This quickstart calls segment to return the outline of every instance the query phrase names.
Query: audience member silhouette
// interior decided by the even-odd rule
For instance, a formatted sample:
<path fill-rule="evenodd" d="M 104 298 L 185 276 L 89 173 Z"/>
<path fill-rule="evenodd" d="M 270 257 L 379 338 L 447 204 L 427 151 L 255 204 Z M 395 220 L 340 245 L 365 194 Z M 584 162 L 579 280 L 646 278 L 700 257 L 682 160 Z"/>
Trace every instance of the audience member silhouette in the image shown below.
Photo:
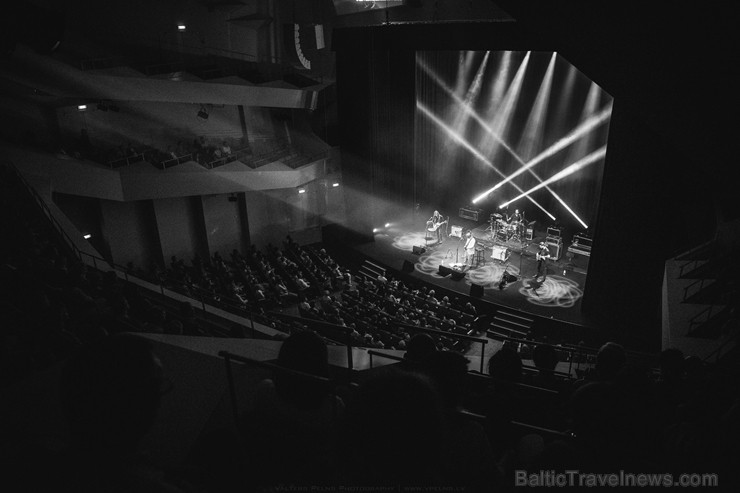
<path fill-rule="evenodd" d="M 250 479 L 255 489 L 271 488 L 277 485 L 324 485 L 332 483 L 335 469 L 332 450 L 336 419 L 343 409 L 343 403 L 339 398 L 329 393 L 328 385 L 292 373 L 275 371 L 273 379 L 264 380 L 260 385 L 254 410 L 245 414 L 241 423 L 247 448 L 247 463 L 251 468 Z M 329 378 L 328 354 L 325 342 L 313 332 L 301 330 L 293 333 L 282 342 L 277 362 L 280 367 L 319 377 Z"/>
<path fill-rule="evenodd" d="M 463 401 L 467 393 L 468 359 L 461 354 L 449 351 L 436 351 L 425 358 L 421 364 L 422 372 L 429 376 L 440 396 L 444 415 L 443 427 L 440 431 L 440 438 L 443 442 L 442 453 L 442 464 L 447 484 L 463 485 L 470 491 L 489 491 L 495 488 L 498 482 L 496 473 L 494 456 L 484 428 L 481 424 L 461 414 Z"/>
<path fill-rule="evenodd" d="M 439 396 L 431 382 L 416 372 L 385 372 L 362 382 L 348 403 L 339 437 L 337 451 L 340 485 L 391 486 L 395 488 L 406 486 L 441 485 L 444 479 L 442 468 L 442 454 L 443 440 L 438 436 L 444 420 Z"/>
<path fill-rule="evenodd" d="M 431 335 L 424 333 L 418 333 L 411 337 L 406 344 L 406 351 L 404 355 L 404 359 L 401 363 L 401 367 L 408 370 L 414 370 L 419 369 L 422 361 L 430 355 L 438 350 L 435 342 Z"/>
<path fill-rule="evenodd" d="M 624 366 L 626 362 L 626 355 L 623 346 L 613 342 L 606 342 L 599 350 L 597 354 L 597 359 L 595 368 L 597 377 L 602 380 L 611 380 L 615 378 L 617 374 Z"/>
<path fill-rule="evenodd" d="M 62 456 L 57 458 L 53 467 L 58 468 L 53 478 L 55 489 L 82 491 L 181 491 L 173 483 L 166 479 L 162 471 L 149 463 L 139 452 L 139 444 L 155 422 L 163 389 L 163 375 L 161 363 L 147 340 L 133 334 L 118 334 L 101 339 L 85 346 L 68 360 L 62 371 L 60 387 L 60 400 L 69 427 L 71 439 L 69 450 Z"/>

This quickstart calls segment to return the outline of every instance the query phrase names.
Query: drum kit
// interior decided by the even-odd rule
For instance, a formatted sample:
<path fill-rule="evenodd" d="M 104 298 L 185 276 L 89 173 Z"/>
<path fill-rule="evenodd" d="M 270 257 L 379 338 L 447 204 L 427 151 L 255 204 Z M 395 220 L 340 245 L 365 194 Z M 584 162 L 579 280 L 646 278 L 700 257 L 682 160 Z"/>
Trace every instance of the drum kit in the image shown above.
<path fill-rule="evenodd" d="M 490 225 L 487 230 L 491 232 L 491 236 L 493 240 L 497 240 L 505 242 L 512 240 L 520 241 L 523 238 L 526 224 L 524 220 L 513 221 L 507 222 L 504 218 L 504 216 L 498 213 L 492 213 L 489 221 Z"/>

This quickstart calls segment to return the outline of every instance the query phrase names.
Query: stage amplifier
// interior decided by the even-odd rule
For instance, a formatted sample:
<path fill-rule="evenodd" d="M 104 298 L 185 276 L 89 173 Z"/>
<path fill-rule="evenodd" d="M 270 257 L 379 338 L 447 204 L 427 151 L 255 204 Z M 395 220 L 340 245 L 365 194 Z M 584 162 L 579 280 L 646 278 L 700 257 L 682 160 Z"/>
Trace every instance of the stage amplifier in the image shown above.
<path fill-rule="evenodd" d="M 450 230 L 450 234 L 449 236 L 461 238 L 462 236 L 462 230 L 463 230 L 462 226 L 454 225 L 452 225 Z"/>
<path fill-rule="evenodd" d="M 470 219 L 475 221 L 479 221 L 483 213 L 483 210 L 478 208 L 473 208 L 463 207 L 459 209 L 459 217 L 466 219 Z"/>
<path fill-rule="evenodd" d="M 555 260 L 559 260 L 562 254 L 563 244 L 561 238 L 546 237 L 546 243 L 551 257 Z"/>
<path fill-rule="evenodd" d="M 506 262 L 509 258 L 508 249 L 505 247 L 497 245 L 492 246 L 492 252 L 491 259 L 498 260 L 502 262 Z"/>
<path fill-rule="evenodd" d="M 561 238 L 562 234 L 562 232 L 560 228 L 552 227 L 548 227 L 547 230 L 547 237 L 557 238 Z"/>

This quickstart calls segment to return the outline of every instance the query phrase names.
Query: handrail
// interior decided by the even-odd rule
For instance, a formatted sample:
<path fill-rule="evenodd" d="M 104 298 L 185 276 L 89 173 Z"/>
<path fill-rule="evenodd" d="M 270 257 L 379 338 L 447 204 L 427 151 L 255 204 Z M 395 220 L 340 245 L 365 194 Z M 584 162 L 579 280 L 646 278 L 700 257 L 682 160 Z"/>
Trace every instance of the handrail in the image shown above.
<path fill-rule="evenodd" d="M 684 286 L 684 291 L 683 300 L 681 300 L 685 302 L 688 299 L 689 295 L 688 296 L 688 291 L 697 284 L 701 284 L 698 290 L 694 294 L 700 293 L 704 286 L 705 281 L 709 281 L 710 279 L 705 278 L 701 278 L 694 281 L 685 287 Z"/>
<path fill-rule="evenodd" d="M 251 147 L 247 147 L 233 151 L 228 155 L 209 162 L 205 165 L 209 170 L 227 163 L 232 162 L 239 159 L 244 156 L 252 155 Z"/>
<path fill-rule="evenodd" d="M 134 163 L 144 161 L 146 160 L 146 151 L 142 151 L 144 152 L 137 153 L 131 156 L 127 156 L 113 160 L 108 161 L 108 166 L 112 169 L 124 166 L 128 166 Z"/>
<path fill-rule="evenodd" d="M 302 379 L 319 383 L 332 390 L 335 382 L 331 379 L 283 367 L 279 365 L 258 360 L 234 354 L 228 351 L 222 350 L 218 354 L 225 362 L 231 405 L 235 423 L 239 423 L 239 415 L 237 398 L 233 373 L 231 365 L 231 361 L 236 361 L 241 363 L 268 369 L 293 376 Z M 334 415 L 337 416 L 336 400 L 332 398 Z"/>
<path fill-rule="evenodd" d="M 529 431 L 541 433 L 555 437 L 569 440 L 575 437 L 574 433 L 560 431 L 526 423 L 510 420 L 509 424 L 515 427 L 521 428 Z M 473 419 L 479 422 L 483 422 L 489 418 L 487 416 L 464 409 L 458 411 L 458 414 L 464 417 Z"/>
<path fill-rule="evenodd" d="M 684 263 L 680 266 L 679 273 L 679 278 L 683 276 L 684 274 L 684 268 L 689 265 L 694 264 L 694 268 L 693 266 L 691 270 L 693 270 L 698 264 L 701 260 L 699 259 L 693 259 L 695 260 L 690 260 Z"/>
<path fill-rule="evenodd" d="M 481 344 L 480 361 L 481 374 L 484 368 L 485 350 L 486 345 L 489 341 L 486 339 L 450 332 L 441 331 L 436 329 L 431 329 L 424 327 L 418 327 L 413 325 L 395 321 L 394 318 L 393 323 L 398 326 L 436 335 L 470 341 Z"/>
<path fill-rule="evenodd" d="M 159 162 L 163 170 L 169 167 L 181 164 L 185 162 L 193 160 L 193 153 L 189 153 L 184 155 L 173 158 Z"/>
<path fill-rule="evenodd" d="M 369 349 L 367 352 L 370 357 L 369 364 L 370 362 L 370 369 L 374 368 L 373 363 L 373 356 L 377 356 L 401 362 L 404 361 L 404 358 L 399 356 L 384 353 Z"/>
<path fill-rule="evenodd" d="M 271 315 L 276 317 L 293 321 L 299 321 L 305 324 L 309 322 L 312 324 L 318 324 L 331 329 L 343 332 L 346 337 L 347 357 L 348 372 L 351 380 L 351 374 L 354 368 L 352 349 L 353 345 L 351 336 L 352 330 L 348 327 L 343 326 L 320 320 L 313 320 L 281 313 L 274 312 L 270 312 Z"/>
<path fill-rule="evenodd" d="M 529 390 L 533 390 L 556 395 L 560 393 L 555 390 L 519 382 L 503 380 L 474 370 L 467 370 L 467 376 L 487 380 L 497 383 L 512 385 L 519 388 L 523 388 Z M 400 362 L 406 361 L 404 357 L 402 357 L 373 350 L 368 350 L 367 352 L 370 357 L 370 368 L 373 369 L 373 356 L 376 356 L 385 358 Z"/>
<path fill-rule="evenodd" d="M 695 315 L 689 320 L 689 333 L 695 325 L 700 325 L 710 320 L 712 316 L 715 307 L 720 306 L 726 306 L 724 305 L 718 305 L 713 303 L 699 312 Z M 702 321 L 696 320 L 700 317 L 706 313 L 707 315 Z"/>

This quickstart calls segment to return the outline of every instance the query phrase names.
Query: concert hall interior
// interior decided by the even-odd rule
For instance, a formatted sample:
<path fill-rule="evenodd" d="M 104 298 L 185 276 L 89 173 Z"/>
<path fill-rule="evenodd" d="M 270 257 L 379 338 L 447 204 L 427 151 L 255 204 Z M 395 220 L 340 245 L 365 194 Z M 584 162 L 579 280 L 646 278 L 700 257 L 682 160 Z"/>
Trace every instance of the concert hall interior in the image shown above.
<path fill-rule="evenodd" d="M 736 26 L 728 7 L 627 1 L 455 0 L 21 0 L 0 19 L 0 173 L 3 327 L 0 338 L 0 458 L 30 490 L 275 491 L 431 487 L 461 491 L 506 491 L 520 470 L 647 471 L 720 472 L 724 483 L 733 482 L 737 448 L 740 213 L 736 177 L 736 118 L 730 103 L 737 91 Z"/>

